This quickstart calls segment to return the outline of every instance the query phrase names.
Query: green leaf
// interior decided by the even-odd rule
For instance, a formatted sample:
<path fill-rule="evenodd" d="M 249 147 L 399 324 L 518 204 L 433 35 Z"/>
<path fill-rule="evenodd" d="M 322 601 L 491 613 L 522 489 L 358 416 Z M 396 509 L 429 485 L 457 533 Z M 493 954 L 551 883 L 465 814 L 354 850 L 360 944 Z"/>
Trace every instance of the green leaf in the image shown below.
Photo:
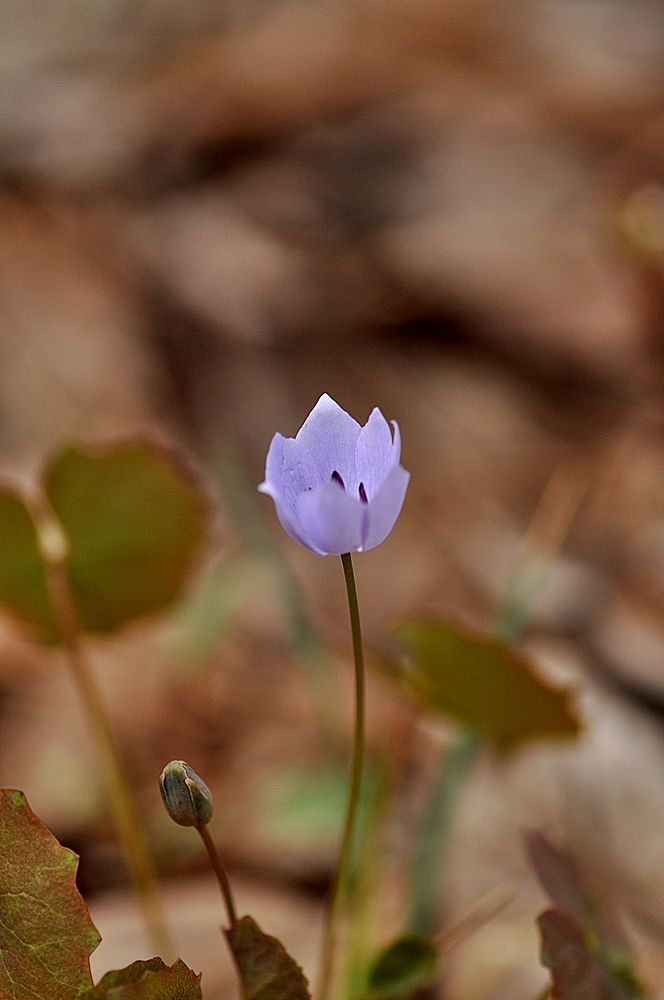
<path fill-rule="evenodd" d="M 101 940 L 75 884 L 78 860 L 75 854 L 61 846 L 47 828 L 31 811 L 23 794 L 19 791 L 0 789 L 0 996 L 18 1000 L 75 1000 L 82 997 L 92 985 L 88 958 Z"/>
<path fill-rule="evenodd" d="M 299 967 L 276 938 L 264 934 L 252 918 L 247 915 L 238 920 L 225 933 L 236 963 L 246 1000 L 310 1000 L 307 981 Z"/>
<path fill-rule="evenodd" d="M 368 979 L 369 993 L 383 997 L 403 996 L 421 988 L 433 978 L 438 960 L 438 952 L 432 943 L 426 939 L 415 936 L 406 936 L 394 942 L 378 955 L 371 968 Z"/>
<path fill-rule="evenodd" d="M 134 441 L 106 448 L 68 447 L 59 456 L 44 476 L 45 491 L 70 544 L 69 565 L 70 584 L 81 626 L 87 632 L 108 633 L 137 618 L 162 611 L 176 599 L 206 540 L 209 505 L 193 475 L 175 455 L 144 441 Z"/>
<path fill-rule="evenodd" d="M 0 603 L 21 623 L 28 626 L 43 643 L 52 644 L 58 641 L 59 633 L 51 610 L 47 589 L 44 566 L 38 545 L 35 527 L 23 499 L 17 494 L 6 488 L 0 488 Z"/>
<path fill-rule="evenodd" d="M 200 983 L 201 975 L 195 975 L 179 958 L 172 967 L 167 967 L 159 957 L 146 961 L 136 961 L 123 970 L 109 972 L 100 980 L 99 984 L 86 994 L 84 1000 L 201 1000 L 202 996 Z"/>
<path fill-rule="evenodd" d="M 413 669 L 400 672 L 400 677 L 412 695 L 425 707 L 454 717 L 504 750 L 531 738 L 571 736 L 579 732 L 579 724 L 571 708 L 569 692 L 556 689 L 537 676 L 526 658 L 516 653 L 500 639 L 467 631 L 452 623 L 440 620 L 412 620 L 402 621 L 395 629 L 396 636 L 408 652 Z"/>
<path fill-rule="evenodd" d="M 630 994 L 618 980 L 607 972 L 587 946 L 583 927 L 569 914 L 559 909 L 551 909 L 542 914 L 538 921 L 542 936 L 542 963 L 551 970 L 553 981 L 553 1000 L 629 1000 Z"/>

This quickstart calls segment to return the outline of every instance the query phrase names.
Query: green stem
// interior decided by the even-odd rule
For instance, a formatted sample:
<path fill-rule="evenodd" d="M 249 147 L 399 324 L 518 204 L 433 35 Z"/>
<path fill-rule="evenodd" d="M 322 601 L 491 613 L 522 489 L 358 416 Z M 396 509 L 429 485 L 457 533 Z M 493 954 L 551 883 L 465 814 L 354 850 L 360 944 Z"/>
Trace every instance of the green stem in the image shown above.
<path fill-rule="evenodd" d="M 351 554 L 347 553 L 341 556 L 347 590 L 352 636 L 355 670 L 355 725 L 350 787 L 337 867 L 333 882 L 322 949 L 318 995 L 318 1000 L 328 1000 L 332 982 L 335 946 L 339 919 L 342 909 L 346 881 L 352 852 L 353 838 L 360 796 L 364 753 L 365 723 L 365 671 L 358 601 Z"/>
<path fill-rule="evenodd" d="M 92 735 L 96 745 L 112 815 L 153 946 L 162 957 L 170 961 L 174 955 L 174 949 L 163 914 L 155 872 L 123 762 L 98 688 L 84 651 L 79 624 L 69 584 L 66 562 L 66 541 L 57 524 L 40 511 L 36 519 L 40 545 L 45 562 L 47 587 L 52 608 L 67 656 L 69 666 L 83 703 Z"/>
<path fill-rule="evenodd" d="M 206 824 L 205 826 L 196 827 L 200 835 L 206 848 L 213 868 L 217 877 L 227 912 L 228 920 L 231 927 L 237 922 L 237 913 L 229 880 L 220 856 Z"/>

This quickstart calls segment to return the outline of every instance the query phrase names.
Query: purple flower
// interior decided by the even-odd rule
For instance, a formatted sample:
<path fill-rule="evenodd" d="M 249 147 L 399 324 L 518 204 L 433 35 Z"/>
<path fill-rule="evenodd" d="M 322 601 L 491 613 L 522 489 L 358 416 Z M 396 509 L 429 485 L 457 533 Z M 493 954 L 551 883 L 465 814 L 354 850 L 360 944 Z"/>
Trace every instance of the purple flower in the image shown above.
<path fill-rule="evenodd" d="M 267 457 L 265 480 L 257 489 L 273 498 L 280 523 L 291 537 L 320 556 L 370 550 L 383 542 L 392 529 L 402 507 L 410 475 L 399 463 L 401 446 L 398 425 L 393 421 L 394 435 L 378 407 L 373 410 L 364 428 L 325 393 L 318 401 L 294 439 L 274 434 Z"/>

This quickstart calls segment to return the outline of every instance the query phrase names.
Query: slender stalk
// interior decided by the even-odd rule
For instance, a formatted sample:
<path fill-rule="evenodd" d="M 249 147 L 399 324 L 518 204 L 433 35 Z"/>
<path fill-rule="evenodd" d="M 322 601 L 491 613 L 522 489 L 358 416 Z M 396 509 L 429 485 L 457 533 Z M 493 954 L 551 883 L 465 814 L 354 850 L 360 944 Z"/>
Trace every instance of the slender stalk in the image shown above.
<path fill-rule="evenodd" d="M 333 882 L 323 941 L 319 979 L 318 1000 L 328 1000 L 332 979 L 337 928 L 343 902 L 345 886 L 351 857 L 354 832 L 360 796 L 364 751 L 365 723 L 365 671 L 359 611 L 351 554 L 347 553 L 341 556 L 348 597 L 355 668 L 355 724 L 350 786 L 336 872 Z"/>
<path fill-rule="evenodd" d="M 82 700 L 97 749 L 111 811 L 153 946 L 162 957 L 170 961 L 174 956 L 174 949 L 162 910 L 155 873 L 122 759 L 98 688 L 84 651 L 79 624 L 69 585 L 66 564 L 66 541 L 58 525 L 51 520 L 39 517 L 36 521 L 46 568 L 46 577 L 50 601 L 67 656 L 68 664 Z"/>
<path fill-rule="evenodd" d="M 237 922 L 237 913 L 229 880 L 226 872 L 215 844 L 212 838 L 207 825 L 196 827 L 206 847 L 213 868 L 217 877 L 226 908 L 229 923 L 231 927 Z"/>

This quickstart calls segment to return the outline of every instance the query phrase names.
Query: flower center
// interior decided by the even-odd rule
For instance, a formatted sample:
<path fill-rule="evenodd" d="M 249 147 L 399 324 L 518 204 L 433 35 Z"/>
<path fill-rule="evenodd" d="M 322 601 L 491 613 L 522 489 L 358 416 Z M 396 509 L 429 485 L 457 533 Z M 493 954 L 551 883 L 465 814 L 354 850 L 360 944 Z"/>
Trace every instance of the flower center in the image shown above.
<path fill-rule="evenodd" d="M 330 479 L 336 483 L 345 491 L 345 485 L 343 480 L 338 471 L 334 470 L 331 475 Z M 360 483 L 358 490 L 360 501 L 364 504 L 368 504 L 368 499 L 365 488 L 363 483 Z"/>

